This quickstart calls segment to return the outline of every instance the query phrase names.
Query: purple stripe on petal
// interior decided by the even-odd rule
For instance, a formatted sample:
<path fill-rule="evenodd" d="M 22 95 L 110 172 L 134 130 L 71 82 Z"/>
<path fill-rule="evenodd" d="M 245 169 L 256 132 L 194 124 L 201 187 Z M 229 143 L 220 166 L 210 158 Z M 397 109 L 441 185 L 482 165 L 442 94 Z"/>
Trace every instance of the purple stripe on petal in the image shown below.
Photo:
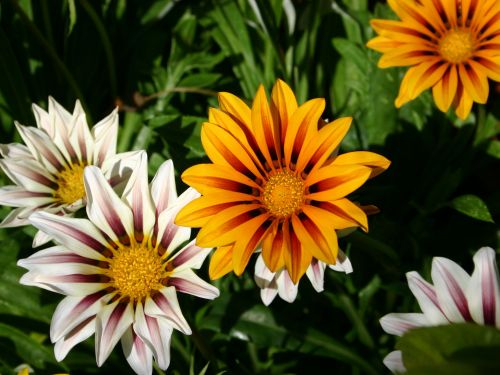
<path fill-rule="evenodd" d="M 103 296 L 107 292 L 101 291 L 94 293 L 87 296 L 82 299 L 71 311 L 68 315 L 72 315 L 75 316 L 79 315 L 89 308 L 92 305 Z M 95 315 L 91 316 L 94 317 Z"/>
<path fill-rule="evenodd" d="M 170 244 L 175 236 L 176 232 L 177 233 L 178 228 L 171 220 L 167 226 L 167 227 L 164 232 L 162 238 L 160 242 L 160 247 L 163 249 L 167 249 Z"/>
<path fill-rule="evenodd" d="M 81 242 L 87 246 L 99 252 L 106 250 L 105 246 L 95 239 L 86 233 L 79 230 L 71 226 L 64 223 L 58 222 L 52 220 L 50 223 L 51 227 L 58 230 L 75 239 Z"/>
<path fill-rule="evenodd" d="M 417 278 L 414 278 L 413 280 L 417 286 L 441 312 L 445 315 L 440 306 L 438 301 L 436 292 L 428 285 L 421 280 Z"/>
<path fill-rule="evenodd" d="M 465 321 L 471 321 L 473 320 L 470 314 L 466 297 L 463 291 L 460 287 L 456 280 L 453 276 L 446 268 L 442 267 L 443 273 L 447 281 L 446 285 L 454 302 Z"/>
<path fill-rule="evenodd" d="M 187 262 L 194 257 L 199 254 L 199 252 L 203 249 L 198 246 L 197 246 L 193 243 L 192 245 L 188 247 L 172 260 L 172 265 L 173 263 L 174 268 L 176 268 L 182 265 Z"/>
<path fill-rule="evenodd" d="M 147 356 L 146 347 L 145 343 L 144 343 L 138 335 L 132 330 L 133 340 L 133 346 L 134 346 L 137 353 L 140 358 L 143 359 Z"/>
<path fill-rule="evenodd" d="M 184 325 L 184 318 L 177 315 L 177 313 L 165 296 L 161 293 L 157 293 L 157 294 L 153 296 L 153 300 L 166 316 L 175 321 L 179 327 L 183 327 Z"/>
<path fill-rule="evenodd" d="M 484 323 L 488 325 L 495 325 L 495 316 L 496 312 L 495 299 L 495 281 L 494 276 L 491 269 L 488 264 L 488 258 L 484 257 L 482 262 L 487 263 L 482 265 L 483 271 L 481 281 L 482 297 L 483 307 L 483 311 Z"/>
<path fill-rule="evenodd" d="M 13 173 L 22 175 L 40 184 L 53 188 L 57 187 L 57 184 L 49 179 L 43 175 L 38 173 L 27 167 L 22 167 L 18 165 L 12 163 L 8 163 L 7 168 Z"/>
<path fill-rule="evenodd" d="M 113 334 L 117 327 L 119 322 L 123 315 L 127 306 L 127 303 L 118 303 L 117 305 L 111 314 L 105 327 L 102 336 L 103 341 L 109 343 Z"/>
<path fill-rule="evenodd" d="M 30 259 L 36 262 L 36 264 L 43 264 L 74 263 L 78 263 L 92 265 L 98 265 L 100 261 L 84 257 L 75 254 L 69 253 L 65 254 L 52 255 L 48 256 L 34 257 Z"/>
<path fill-rule="evenodd" d="M 91 275 L 77 274 L 71 274 L 69 275 L 52 276 L 51 279 L 52 282 L 59 282 L 82 283 L 100 283 L 105 282 L 104 280 L 108 277 L 104 275 L 99 275 L 95 274 Z"/>
<path fill-rule="evenodd" d="M 163 345 L 162 346 L 162 341 L 160 335 L 160 329 L 156 318 L 151 317 L 145 314 L 145 318 L 149 333 L 150 333 L 151 338 L 153 346 L 156 350 L 156 351 L 160 351 Z"/>

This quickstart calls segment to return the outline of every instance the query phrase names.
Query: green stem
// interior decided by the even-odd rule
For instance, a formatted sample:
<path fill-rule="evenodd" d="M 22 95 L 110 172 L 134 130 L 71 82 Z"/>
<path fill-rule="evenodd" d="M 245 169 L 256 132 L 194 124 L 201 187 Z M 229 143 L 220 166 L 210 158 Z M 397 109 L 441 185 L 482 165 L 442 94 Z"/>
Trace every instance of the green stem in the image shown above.
<path fill-rule="evenodd" d="M 89 16 L 92 20 L 100 37 L 105 53 L 108 69 L 112 97 L 116 99 L 117 93 L 117 84 L 116 77 L 115 64 L 113 52 L 110 40 L 107 33 L 105 28 L 99 17 L 93 8 L 87 0 L 80 0 L 80 3 Z"/>

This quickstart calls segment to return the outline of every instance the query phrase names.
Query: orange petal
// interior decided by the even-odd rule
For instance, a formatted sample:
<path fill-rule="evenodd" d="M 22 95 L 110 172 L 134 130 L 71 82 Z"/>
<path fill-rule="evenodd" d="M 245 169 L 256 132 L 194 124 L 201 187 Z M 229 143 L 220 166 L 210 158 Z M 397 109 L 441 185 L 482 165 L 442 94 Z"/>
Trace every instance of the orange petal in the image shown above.
<path fill-rule="evenodd" d="M 473 68 L 476 65 L 468 65 L 460 64 L 458 70 L 460 79 L 464 87 L 465 92 L 470 95 L 473 101 L 480 103 L 486 103 L 488 97 L 489 89 L 488 81 L 486 75 L 479 70 Z"/>
<path fill-rule="evenodd" d="M 218 213 L 211 218 L 206 225 L 201 228 L 197 236 L 196 242 L 198 246 L 207 248 L 227 245 L 236 241 L 241 236 L 248 236 L 248 233 L 242 232 L 241 229 L 246 223 L 254 218 L 263 216 L 268 217 L 268 214 L 260 215 L 259 211 L 262 205 L 258 204 L 240 204 L 229 208 L 228 208 Z"/>
<path fill-rule="evenodd" d="M 336 157 L 330 165 L 360 165 L 365 166 L 371 169 L 370 179 L 374 177 L 385 171 L 391 163 L 388 159 L 378 154 L 366 151 L 356 151 L 352 152 L 346 153 L 340 155 Z"/>
<path fill-rule="evenodd" d="M 201 227 L 205 225 L 211 217 L 225 209 L 246 201 L 253 201 L 255 197 L 245 194 L 223 191 L 225 192 L 213 193 L 206 196 L 202 196 L 190 202 L 181 209 L 175 219 L 175 224 L 188 227 Z"/>
<path fill-rule="evenodd" d="M 345 198 L 329 202 L 320 202 L 318 207 L 335 215 L 329 219 L 335 229 L 342 229 L 359 226 L 366 232 L 368 231 L 368 222 L 366 212 L 360 207 L 356 205 L 349 200 Z"/>
<path fill-rule="evenodd" d="M 246 150 L 237 139 L 226 130 L 218 125 L 204 122 L 201 133 L 201 140 L 204 148 L 209 158 L 216 164 L 229 165 L 239 172 L 248 175 L 248 172 L 261 179 L 263 178 L 256 165 Z"/>
<path fill-rule="evenodd" d="M 225 165 L 209 164 L 199 164 L 194 166 L 193 166 L 184 171 L 181 177 L 183 182 L 194 188 L 202 194 L 206 194 L 225 190 L 252 195 L 254 189 L 262 189 L 255 182 L 239 172 L 230 167 Z"/>
<path fill-rule="evenodd" d="M 405 45 L 405 43 L 400 41 L 395 40 L 382 36 L 377 36 L 369 41 L 366 45 L 369 48 L 382 53 L 387 52 Z"/>
<path fill-rule="evenodd" d="M 232 253 L 233 255 L 233 245 L 224 246 L 218 247 L 212 255 L 210 260 L 209 269 L 209 275 L 210 279 L 215 280 L 225 275 L 233 270 Z"/>
<path fill-rule="evenodd" d="M 276 143 L 274 131 L 275 131 L 272 117 L 264 87 L 260 85 L 253 102 L 251 115 L 253 131 L 259 148 L 262 154 L 265 158 L 269 166 L 274 170 L 273 160 L 278 160 L 278 155 L 279 147 Z"/>
<path fill-rule="evenodd" d="M 433 87 L 433 96 L 437 107 L 443 112 L 447 112 L 453 101 L 456 95 L 457 88 L 458 84 L 458 76 L 456 66 L 455 64 L 451 64 L 449 69 L 443 76 L 441 80 L 436 83 Z"/>
<path fill-rule="evenodd" d="M 460 83 L 457 92 L 457 96 L 456 96 L 453 104 L 455 108 L 456 115 L 463 120 L 467 118 L 472 108 L 473 101 L 470 95 L 464 90 L 462 85 Z"/>
<path fill-rule="evenodd" d="M 454 29 L 456 28 L 458 24 L 457 11 L 458 7 L 457 0 L 446 0 L 448 1 L 443 1 L 441 2 L 443 6 L 446 17 L 448 19 L 448 23 L 452 26 L 450 28 Z"/>
<path fill-rule="evenodd" d="M 271 223 L 267 220 L 269 216 L 267 215 L 260 215 L 244 223 L 238 230 L 237 240 L 234 245 L 233 258 L 233 263 L 234 271 L 238 276 L 243 273 L 252 255 L 267 232 Z"/>
<path fill-rule="evenodd" d="M 241 128 L 251 129 L 251 111 L 249 107 L 240 99 L 236 96 L 230 93 L 224 92 L 218 93 L 218 97 L 220 109 L 229 114 L 233 119 L 239 123 Z"/>
<path fill-rule="evenodd" d="M 334 264 L 338 250 L 338 246 L 335 232 L 332 227 L 329 232 L 325 235 L 321 228 L 316 225 L 311 219 L 304 214 L 301 214 L 300 218 L 296 215 L 292 215 L 292 223 L 293 231 L 299 240 L 303 248 L 314 257 L 329 264 Z"/>
<path fill-rule="evenodd" d="M 319 130 L 316 137 L 312 138 L 308 145 L 301 150 L 297 163 L 297 170 L 299 173 L 304 170 L 307 174 L 308 173 L 321 167 L 327 159 L 338 146 L 349 130 L 352 121 L 352 117 L 344 117 L 336 120 L 328 124 Z"/>
<path fill-rule="evenodd" d="M 334 165 L 330 165 L 321 168 L 311 173 L 307 177 L 305 183 L 309 191 L 305 198 L 320 201 L 331 201 L 342 198 L 354 191 L 364 184 L 371 174 L 371 168 L 357 165 L 342 166 Z"/>
<path fill-rule="evenodd" d="M 234 120 L 229 114 L 221 110 L 213 108 L 209 108 L 209 122 L 218 125 L 222 127 L 232 134 L 234 137 L 242 146 L 247 152 L 255 163 L 259 170 L 264 171 L 264 169 L 259 159 L 251 146 L 250 141 L 253 145 L 257 145 L 256 144 L 253 133 L 245 126 L 241 127 L 239 123 Z"/>
<path fill-rule="evenodd" d="M 429 55 L 429 52 L 434 52 L 436 48 L 432 45 L 426 42 L 424 43 L 418 43 L 406 44 L 385 53 L 378 62 L 378 68 L 385 68 L 401 66 L 407 66 L 416 65 L 426 61 L 433 60 L 435 56 Z"/>
<path fill-rule="evenodd" d="M 293 92 L 289 86 L 282 80 L 278 79 L 272 90 L 271 97 L 271 103 L 270 108 L 273 118 L 275 128 L 275 132 L 279 137 L 279 143 L 284 145 L 285 135 L 287 131 L 288 123 L 293 113 L 297 110 L 298 106 L 297 101 Z"/>
<path fill-rule="evenodd" d="M 320 98 L 307 101 L 296 110 L 289 122 L 285 139 L 284 149 L 285 161 L 286 165 L 295 164 L 302 147 L 308 143 L 311 138 L 317 133 L 317 125 L 325 107 L 325 100 Z"/>
<path fill-rule="evenodd" d="M 289 250 L 284 253 L 285 264 L 289 275 L 293 283 L 296 285 L 307 270 L 310 265 L 312 260 L 312 256 L 310 252 L 304 250 L 304 247 L 296 235 L 292 231 L 291 236 L 290 246 Z"/>
<path fill-rule="evenodd" d="M 284 253 L 290 250 L 290 244 L 289 223 L 287 219 L 286 221 L 279 223 L 275 221 L 263 240 L 262 245 L 262 253 L 263 259 L 267 267 L 273 272 L 275 272 L 284 266 Z"/>

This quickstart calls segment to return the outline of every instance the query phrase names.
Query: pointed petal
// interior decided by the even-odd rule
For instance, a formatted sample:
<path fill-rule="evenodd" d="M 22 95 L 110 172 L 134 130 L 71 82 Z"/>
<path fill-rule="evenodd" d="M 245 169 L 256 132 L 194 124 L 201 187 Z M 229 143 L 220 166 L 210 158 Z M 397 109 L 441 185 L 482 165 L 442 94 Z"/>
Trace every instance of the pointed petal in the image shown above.
<path fill-rule="evenodd" d="M 5 173 L 15 184 L 23 187 L 27 190 L 34 192 L 43 192 L 53 194 L 58 185 L 52 175 L 48 173 L 43 165 L 37 161 L 28 159 L 24 160 L 13 159 L 7 158 L 9 159 L 0 159 L 0 167 Z"/>
<path fill-rule="evenodd" d="M 273 122 L 276 129 L 275 131 L 279 137 L 280 141 L 279 143 L 283 145 L 287 131 L 289 121 L 293 113 L 297 110 L 298 106 L 297 101 L 293 92 L 289 86 L 285 82 L 280 79 L 278 79 L 272 89 L 271 98 L 270 110 L 273 117 Z"/>
<path fill-rule="evenodd" d="M 439 303 L 436 292 L 433 286 L 427 282 L 416 272 L 412 271 L 407 273 L 408 286 L 416 298 L 423 313 L 431 325 L 447 324 L 449 322 L 442 309 Z"/>
<path fill-rule="evenodd" d="M 77 254 L 86 257 L 99 260 L 105 259 L 101 253 L 107 249 L 107 242 L 95 226 L 88 220 L 84 219 L 68 218 L 43 212 L 36 212 L 30 216 L 30 223 L 64 246 L 70 249 Z"/>
<path fill-rule="evenodd" d="M 312 258 L 311 263 L 306 272 L 306 274 L 310 281 L 313 287 L 318 293 L 324 291 L 324 272 L 326 267 L 326 263 L 316 260 L 318 259 Z"/>
<path fill-rule="evenodd" d="M 195 269 L 199 269 L 212 249 L 201 248 L 195 244 L 195 240 L 193 240 L 176 253 L 171 259 L 172 265 L 177 271 L 189 268 Z"/>
<path fill-rule="evenodd" d="M 172 160 L 167 160 L 161 164 L 151 183 L 151 193 L 157 212 L 160 213 L 173 204 L 177 197 L 174 168 Z"/>
<path fill-rule="evenodd" d="M 289 272 L 283 269 L 277 273 L 277 279 L 278 293 L 280 297 L 287 302 L 292 303 L 294 302 L 297 296 L 298 290 L 298 281 L 294 284 L 293 280 L 289 277 Z"/>
<path fill-rule="evenodd" d="M 168 282 L 168 286 L 174 286 L 177 292 L 180 292 L 196 296 L 201 298 L 208 299 L 213 299 L 219 296 L 219 291 L 217 288 L 203 280 L 198 276 L 190 269 L 179 270 L 174 270 L 171 275 Z"/>
<path fill-rule="evenodd" d="M 400 351 L 393 351 L 386 356 L 383 361 L 384 365 L 393 373 L 405 373 L 406 369 L 403 363 L 402 352 Z"/>
<path fill-rule="evenodd" d="M 407 331 L 414 328 L 429 326 L 430 324 L 424 314 L 420 313 L 391 313 L 386 315 L 380 319 L 380 323 L 384 331 L 390 334 L 394 335 L 401 336 Z"/>
<path fill-rule="evenodd" d="M 329 165 L 321 168 L 316 171 L 309 174 L 306 180 L 306 185 L 309 189 L 309 194 L 306 195 L 306 199 L 322 201 L 332 201 L 343 198 L 357 189 L 365 183 L 371 174 L 371 169 L 363 166 L 354 165 L 346 166 Z"/>
<path fill-rule="evenodd" d="M 235 240 L 233 251 L 233 265 L 235 274 L 239 276 L 243 273 L 252 255 L 270 227 L 270 222 L 267 221 L 269 216 L 265 214 L 262 214 L 258 216 L 250 219 L 238 227 L 237 231 L 235 231 Z"/>
<path fill-rule="evenodd" d="M 52 320 L 50 328 L 50 338 L 52 342 L 56 342 L 62 339 L 66 336 L 74 329 L 83 322 L 91 318 L 95 317 L 109 297 L 102 293 L 95 293 L 84 297 L 67 296 L 59 303 L 52 317 Z"/>
<path fill-rule="evenodd" d="M 375 153 L 364 151 L 356 151 L 342 154 L 336 157 L 331 165 L 362 165 L 371 169 L 370 179 L 380 174 L 386 170 L 390 166 L 391 162 L 384 157 Z"/>
<path fill-rule="evenodd" d="M 165 370 L 168 368 L 170 361 L 170 347 L 171 337 L 173 329 L 166 319 L 152 317 L 145 314 L 142 304 L 138 304 L 136 309 L 135 322 L 133 328 L 135 332 L 151 350 L 160 368 Z"/>
<path fill-rule="evenodd" d="M 152 375 L 153 366 L 152 359 L 152 352 L 148 346 L 144 342 L 134 331 L 131 326 L 125 332 L 121 340 L 122 349 L 127 361 L 133 370 L 139 375 Z"/>
<path fill-rule="evenodd" d="M 335 265 L 329 265 L 329 268 L 336 271 L 341 272 L 348 274 L 353 272 L 353 268 L 349 259 L 343 251 L 339 249 L 338 252 L 337 261 Z"/>
<path fill-rule="evenodd" d="M 112 350 L 123 335 L 132 324 L 134 320 L 134 312 L 131 304 L 127 303 L 120 303 L 119 301 L 115 301 L 114 303 L 104 306 L 98 314 L 96 320 L 96 347 L 95 347 L 97 366 L 100 367 L 110 355 Z"/>
<path fill-rule="evenodd" d="M 234 245 L 227 246 L 222 246 L 217 248 L 212 255 L 209 266 L 209 275 L 210 279 L 215 280 L 233 271 L 233 263 L 232 258 Z"/>
<path fill-rule="evenodd" d="M 493 325 L 500 329 L 500 279 L 495 258 L 495 252 L 492 248 L 484 247 L 477 251 L 473 258 L 475 267 L 466 291 L 469 309 L 472 317 L 474 321 L 480 324 Z"/>
<path fill-rule="evenodd" d="M 94 163 L 100 167 L 104 161 L 108 159 L 116 153 L 116 148 L 118 129 L 118 108 L 115 108 L 112 113 L 97 123 L 92 129 L 92 135 L 94 139 Z"/>
<path fill-rule="evenodd" d="M 20 186 L 8 185 L 10 186 L 4 186 L 0 188 L 0 205 L 15 207 L 37 207 L 50 204 L 55 201 L 55 200 L 52 194 L 45 192 L 35 192 L 29 191 L 24 188 Z"/>
<path fill-rule="evenodd" d="M 207 248 L 227 245 L 232 243 L 243 234 L 247 237 L 255 232 L 244 232 L 243 229 L 250 220 L 258 218 L 263 223 L 270 214 L 260 214 L 261 204 L 241 204 L 226 209 L 214 215 L 206 225 L 202 227 L 197 236 L 197 245 Z"/>
<path fill-rule="evenodd" d="M 122 198 L 127 201 L 132 210 L 133 218 L 134 235 L 137 242 L 143 242 L 144 236 L 150 234 L 156 221 L 154 204 L 151 196 L 148 181 L 148 160 L 146 152 L 142 152 L 140 157 L 138 166 L 134 170 L 125 188 Z"/>
<path fill-rule="evenodd" d="M 284 153 L 286 166 L 290 166 L 293 162 L 294 166 L 304 145 L 307 145 L 310 140 L 317 132 L 317 125 L 325 107 L 325 103 L 324 99 L 312 99 L 300 106 L 294 113 L 289 122 L 284 145 Z"/>
<path fill-rule="evenodd" d="M 95 332 L 96 321 L 95 317 L 90 317 L 84 320 L 56 342 L 55 341 L 54 350 L 55 357 L 57 361 L 62 361 L 66 357 L 69 352 L 74 346 L 92 336 Z"/>
<path fill-rule="evenodd" d="M 163 318 L 168 320 L 173 327 L 187 335 L 190 335 L 192 331 L 184 317 L 178 303 L 176 292 L 174 287 L 166 287 L 161 290 L 150 298 L 147 297 L 144 310 L 146 315 L 156 318 Z"/>
<path fill-rule="evenodd" d="M 457 264 L 449 259 L 441 257 L 434 257 L 432 264 L 431 274 L 439 303 L 446 317 L 452 322 L 456 322 L 471 321 L 472 319 L 470 315 L 466 296 L 465 292 L 470 280 L 470 276 Z"/>
<path fill-rule="evenodd" d="M 334 121 L 321 128 L 315 137 L 311 139 L 308 145 L 301 150 L 297 163 L 297 171 L 301 172 L 303 170 L 307 173 L 314 171 L 321 167 L 339 145 L 349 130 L 352 121 L 352 117 L 345 117 Z"/>
<path fill-rule="evenodd" d="M 126 245 L 130 243 L 130 238 L 134 232 L 132 211 L 116 194 L 110 186 L 100 169 L 94 166 L 85 167 L 84 174 L 84 182 L 88 201 L 87 208 L 87 214 L 90 220 L 111 239 L 116 242 L 121 242 Z"/>
<path fill-rule="evenodd" d="M 299 240 L 304 251 L 318 259 L 326 263 L 331 264 L 335 264 L 338 248 L 337 237 L 333 228 L 327 229 L 325 223 L 319 224 L 304 214 L 301 214 L 300 218 L 296 215 L 292 216 L 293 233 Z"/>

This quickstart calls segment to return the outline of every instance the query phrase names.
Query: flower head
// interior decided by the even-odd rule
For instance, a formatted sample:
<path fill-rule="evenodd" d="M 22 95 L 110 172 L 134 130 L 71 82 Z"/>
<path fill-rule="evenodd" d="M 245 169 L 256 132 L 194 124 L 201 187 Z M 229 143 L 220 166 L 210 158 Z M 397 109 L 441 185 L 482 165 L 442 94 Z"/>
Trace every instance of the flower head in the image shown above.
<path fill-rule="evenodd" d="M 382 68 L 398 66 L 410 66 L 400 86 L 400 91 L 395 104 L 399 107 L 414 99 L 426 89 L 431 88 L 436 106 L 445 113 L 452 106 L 460 118 L 465 119 L 471 111 L 473 102 L 483 103 L 487 101 L 489 91 L 488 78 L 500 82 L 500 3 L 496 0 L 469 1 L 449 0 L 387 0 L 390 6 L 401 20 L 372 20 L 371 25 L 379 35 L 366 44 L 371 48 L 383 54 L 378 65 Z"/>
<path fill-rule="evenodd" d="M 387 333 L 400 336 L 410 329 L 421 327 L 464 322 L 474 322 L 478 324 L 495 326 L 500 329 L 500 280 L 495 259 L 495 251 L 487 246 L 477 251 L 473 258 L 475 266 L 474 271 L 471 276 L 456 263 L 449 259 L 441 257 L 435 257 L 432 262 L 431 274 L 433 285 L 427 282 L 415 271 L 407 273 L 409 287 L 419 303 L 422 313 L 390 313 L 381 318 L 380 322 L 383 328 Z M 384 362 L 393 371 L 404 370 L 400 351 L 389 353 Z"/>
<path fill-rule="evenodd" d="M 136 160 L 137 152 L 116 154 L 116 146 L 118 127 L 118 112 L 114 111 L 89 130 L 82 107 L 78 100 L 72 115 L 68 112 L 50 96 L 48 113 L 33 103 L 37 127 L 26 127 L 16 122 L 16 126 L 25 144 L 0 144 L 0 154 L 4 157 L 0 161 L 0 167 L 15 184 L 0 188 L 0 204 L 15 207 L 3 221 L 0 227 L 15 227 L 29 224 L 28 216 L 35 211 L 43 211 L 63 215 L 71 214 L 85 204 L 85 192 L 83 178 L 84 168 L 89 165 L 99 166 L 114 186 L 124 180 Z M 35 239 L 35 245 L 39 245 L 49 240 L 40 233 Z"/>
<path fill-rule="evenodd" d="M 169 160 L 161 166 L 150 187 L 148 183 L 146 153 L 141 153 L 139 164 L 132 174 L 121 198 L 112 189 L 99 168 L 92 166 L 86 167 L 84 173 L 85 188 L 88 198 L 87 212 L 89 219 L 68 218 L 44 212 L 34 213 L 30 219 L 31 223 L 55 239 L 57 246 L 39 251 L 28 258 L 17 263 L 30 271 L 21 278 L 21 283 L 36 286 L 66 295 L 55 311 L 52 321 L 50 336 L 55 345 L 55 357 L 61 361 L 73 346 L 95 333 L 97 365 L 101 366 L 121 337 L 122 348 L 131 367 L 139 374 L 151 374 L 153 356 L 162 370 L 168 368 L 170 339 L 173 327 L 188 335 L 192 332 L 179 307 L 176 291 L 211 299 L 218 297 L 218 290 L 198 277 L 191 269 L 199 269 L 210 249 L 203 249 L 195 245 L 193 240 L 178 251 L 174 251 L 190 238 L 190 229 L 173 225 L 173 218 L 183 205 L 198 195 L 193 189 L 189 189 L 177 198 L 172 164 Z"/>
<path fill-rule="evenodd" d="M 287 271 L 283 268 L 276 272 L 272 272 L 266 267 L 261 254 L 256 260 L 254 278 L 256 283 L 261 290 L 260 294 L 262 302 L 267 306 L 274 300 L 277 295 L 282 299 L 290 303 L 294 302 L 297 296 L 298 290 L 298 284 L 293 283 Z M 323 262 L 313 259 L 306 272 L 307 277 L 316 291 L 321 293 L 324 289 L 324 275 L 327 265 Z M 339 248 L 336 265 L 328 265 L 329 268 L 339 272 L 343 272 L 347 274 L 352 272 L 352 266 L 346 255 Z"/>
<path fill-rule="evenodd" d="M 183 181 L 197 190 L 203 195 L 182 209 L 176 218 L 176 224 L 201 228 L 197 238 L 197 245 L 205 247 L 218 247 L 210 262 L 210 276 L 214 279 L 234 270 L 237 275 L 242 274 L 255 250 L 261 246 L 263 262 L 272 273 L 285 268 L 293 283 L 297 283 L 315 259 L 328 264 L 335 264 L 338 251 L 336 229 L 360 227 L 367 231 L 367 216 L 361 208 L 346 198 L 369 178 L 382 172 L 388 167 L 389 161 L 381 156 L 370 152 L 353 152 L 337 156 L 339 144 L 349 129 L 351 118 L 342 118 L 327 124 L 320 119 L 326 105 L 324 99 L 311 99 L 299 107 L 291 89 L 279 79 L 273 88 L 270 104 L 261 85 L 250 108 L 238 98 L 228 93 L 219 93 L 220 109 L 210 109 L 208 122 L 204 123 L 201 136 L 204 148 L 212 163 L 193 166 L 182 174 Z"/>

